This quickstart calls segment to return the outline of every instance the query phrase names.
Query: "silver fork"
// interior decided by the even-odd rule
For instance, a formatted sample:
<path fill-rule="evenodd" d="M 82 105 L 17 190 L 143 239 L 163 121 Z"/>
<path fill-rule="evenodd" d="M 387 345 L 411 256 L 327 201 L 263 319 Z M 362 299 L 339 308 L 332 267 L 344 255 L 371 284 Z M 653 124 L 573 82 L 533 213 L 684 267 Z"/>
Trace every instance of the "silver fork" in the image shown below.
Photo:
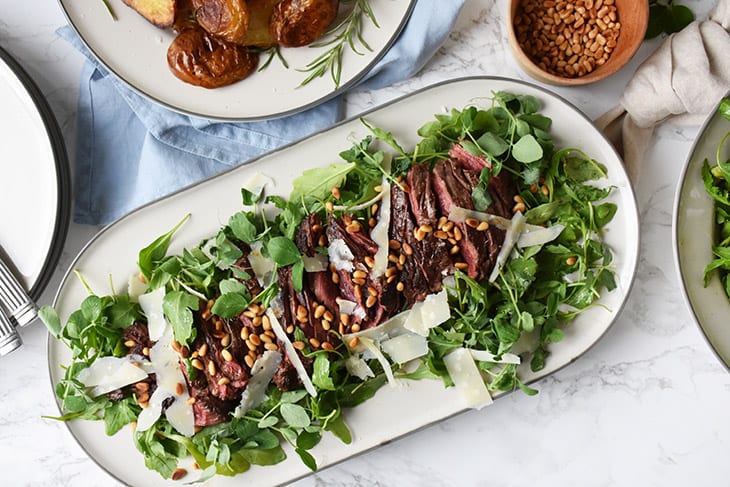
<path fill-rule="evenodd" d="M 31 323 L 37 316 L 37 307 L 36 305 L 5 263 L 0 257 L 0 304 L 5 310 L 7 316 L 21 326 L 25 326 Z"/>

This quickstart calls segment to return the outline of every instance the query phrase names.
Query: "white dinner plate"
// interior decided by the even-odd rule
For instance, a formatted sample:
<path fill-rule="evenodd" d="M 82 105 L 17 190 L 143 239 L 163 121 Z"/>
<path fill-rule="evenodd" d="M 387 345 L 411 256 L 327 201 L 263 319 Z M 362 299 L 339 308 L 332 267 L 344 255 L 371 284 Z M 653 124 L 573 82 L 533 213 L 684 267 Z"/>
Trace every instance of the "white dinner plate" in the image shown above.
<path fill-rule="evenodd" d="M 436 114 L 473 105 L 485 108 L 490 106 L 492 92 L 503 90 L 536 96 L 542 104 L 541 112 L 553 119 L 552 133 L 557 146 L 578 147 L 607 166 L 610 184 L 616 188 L 610 199 L 618 205 L 618 213 L 605 230 L 605 240 L 614 252 L 617 289 L 601 297 L 602 306 L 594 306 L 579 316 L 566 330 L 566 338 L 553 347 L 545 368 L 536 375 L 525 369 L 523 377 L 530 382 L 543 377 L 576 360 L 606 332 L 620 311 L 633 282 L 638 252 L 638 216 L 633 192 L 619 156 L 588 118 L 567 102 L 550 92 L 527 83 L 498 78 L 476 77 L 442 83 L 397 100 L 363 115 L 367 121 L 392 133 L 403 147 L 411 147 L 418 141 L 416 130 Z M 288 197 L 293 179 L 309 166 L 325 166 L 338 160 L 338 154 L 369 133 L 358 119 L 353 119 L 238 168 L 139 209 L 114 223 L 96 236 L 80 254 L 71 268 L 81 272 L 95 293 L 108 293 L 110 275 L 117 289 L 124 289 L 129 275 L 135 270 L 138 250 L 175 225 L 186 213 L 192 216 L 175 236 L 169 253 L 176 253 L 215 233 L 241 205 L 240 189 L 251 175 L 260 172 L 273 178 L 276 184 L 275 193 Z M 463 411 L 458 393 L 452 388 L 446 390 L 440 381 L 409 382 L 402 388 L 383 387 L 370 401 L 344 413 L 355 440 L 348 446 L 328 434 L 312 452 L 321 466 L 328 466 Z M 68 422 L 70 431 L 84 449 L 100 466 L 117 479 L 134 486 L 175 485 L 145 469 L 141 455 L 135 451 L 128 428 L 110 439 L 99 422 Z M 274 467 L 256 467 L 236 478 L 217 477 L 210 481 L 210 486 L 259 485 L 283 484 L 308 474 L 308 470 L 294 453 L 288 451 L 288 460 Z M 66 276 L 55 302 L 63 321 L 78 305 L 88 292 L 75 276 Z M 68 363 L 70 354 L 60 342 L 49 338 L 49 360 L 51 379 L 54 384 L 61 378 L 59 364 Z"/>
<path fill-rule="evenodd" d="M 7 261 L 14 274 L 35 299 L 39 297 L 53 272 L 64 243 L 70 213 L 70 194 L 69 171 L 63 138 L 55 119 L 42 94 L 29 76 L 8 52 L 0 49 L 0 169 L 0 256 Z"/>
<path fill-rule="evenodd" d="M 706 288 L 703 284 L 704 269 L 714 258 L 712 251 L 714 243 L 714 200 L 707 194 L 701 175 L 703 160 L 708 159 L 711 167 L 715 165 L 717 147 L 721 139 L 730 129 L 730 122 L 717 113 L 716 108 L 703 125 L 687 160 L 678 184 L 675 200 L 673 233 L 675 262 L 681 279 L 683 294 L 693 316 L 714 352 L 726 367 L 730 369 L 730 302 L 717 273 L 713 273 Z M 726 159 L 730 157 L 730 149 L 726 143 L 720 155 Z"/>
<path fill-rule="evenodd" d="M 206 89 L 188 84 L 175 77 L 167 66 L 167 49 L 174 37 L 172 30 L 157 28 L 120 0 L 106 0 L 118 20 L 112 18 L 103 0 L 58 0 L 69 22 L 98 61 L 135 91 L 160 104 L 176 111 L 198 117 L 226 121 L 249 121 L 275 118 L 299 112 L 332 98 L 352 86 L 367 73 L 388 50 L 404 26 L 417 0 L 369 0 L 379 28 L 367 19 L 363 19 L 362 36 L 372 50 L 359 47 L 360 56 L 347 48 L 343 51 L 341 84 L 337 88 L 329 73 L 303 86 L 299 86 L 307 75 L 301 69 L 329 48 L 325 47 L 286 48 L 281 51 L 288 64 L 288 69 L 276 59 L 263 71 L 254 73 L 240 82 L 218 89 Z"/>

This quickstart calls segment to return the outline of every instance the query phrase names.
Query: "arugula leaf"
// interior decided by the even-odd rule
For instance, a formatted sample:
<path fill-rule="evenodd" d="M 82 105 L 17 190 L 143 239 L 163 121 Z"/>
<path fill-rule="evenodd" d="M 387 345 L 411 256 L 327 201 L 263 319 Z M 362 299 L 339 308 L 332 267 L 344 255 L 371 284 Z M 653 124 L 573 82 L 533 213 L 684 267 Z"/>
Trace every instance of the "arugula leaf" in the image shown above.
<path fill-rule="evenodd" d="M 167 252 L 172 237 L 177 230 L 192 216 L 188 214 L 168 232 L 159 237 L 139 252 L 138 259 L 138 263 L 140 270 L 146 279 L 150 280 L 155 264 L 164 258 Z"/>
<path fill-rule="evenodd" d="M 163 299 L 163 312 L 168 319 L 172 327 L 175 340 L 184 345 L 191 343 L 195 335 L 193 325 L 194 319 L 192 311 L 199 309 L 199 299 L 196 297 L 184 291 L 171 291 L 166 293 Z"/>
<path fill-rule="evenodd" d="M 331 196 L 332 188 L 341 186 L 347 176 L 355 167 L 355 163 L 337 163 L 331 165 L 326 168 L 314 168 L 303 171 L 302 175 L 296 178 L 292 183 L 292 191 L 290 195 L 290 201 L 296 202 L 300 201 L 309 202 L 319 200 L 325 200 Z"/>

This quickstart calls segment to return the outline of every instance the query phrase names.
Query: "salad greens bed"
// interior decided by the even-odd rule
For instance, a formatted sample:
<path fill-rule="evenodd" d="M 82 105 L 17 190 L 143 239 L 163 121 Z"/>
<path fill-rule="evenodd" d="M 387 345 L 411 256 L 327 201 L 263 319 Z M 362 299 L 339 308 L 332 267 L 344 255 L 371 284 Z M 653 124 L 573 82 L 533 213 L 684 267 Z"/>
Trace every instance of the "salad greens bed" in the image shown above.
<path fill-rule="evenodd" d="M 721 159 L 721 153 L 726 140 L 730 135 L 730 130 L 719 142 L 716 153 L 716 164 L 712 168 L 707 158 L 703 163 L 701 173 L 707 193 L 714 199 L 715 244 L 712 249 L 715 259 L 707 265 L 704 275 L 704 285 L 707 286 L 710 277 L 714 272 L 718 272 L 724 289 L 730 299 L 730 160 Z M 718 108 L 718 112 L 721 116 L 730 121 L 730 98 L 724 98 Z"/>
<path fill-rule="evenodd" d="M 486 188 L 491 176 L 506 170 L 512 174 L 524 204 L 527 223 L 546 226 L 562 224 L 565 228 L 553 242 L 514 250 L 494 283 L 477 282 L 457 269 L 448 289 L 451 318 L 429 331 L 429 351 L 418 366 L 405 371 L 392 364 L 396 377 L 409 380 L 438 379 L 447 387 L 453 385 L 443 358 L 458 347 L 485 350 L 498 357 L 515 349 L 518 342 L 523 365 L 536 372 L 544 367 L 553 344 L 563 339 L 563 330 L 579 313 L 595 305 L 602 292 L 616 288 L 611 251 L 602 239 L 602 230 L 618 211 L 615 204 L 605 201 L 614 188 L 591 184 L 607 176 L 605 167 L 577 148 L 556 148 L 550 133 L 551 120 L 540 113 L 537 98 L 497 91 L 488 110 L 470 107 L 438 115 L 419 129 L 420 142 L 407 152 L 389 132 L 364 122 L 371 134 L 340 154 L 340 162 L 306 171 L 294 182 L 290 199 L 242 189 L 242 207 L 214 237 L 177 255 L 167 255 L 176 227 L 139 251 L 138 267 L 151 289 L 165 286 L 164 311 L 179 344 L 191 344 L 195 337 L 194 315 L 203 304 L 199 296 L 216 300 L 212 312 L 224 317 L 234 317 L 254 301 L 266 307 L 279 292 L 275 278 L 260 294 L 252 297 L 236 278 L 242 275 L 229 265 L 242 255 L 235 241 L 261 245 L 262 253 L 273 260 L 276 267 L 291 266 L 295 286 L 302 287 L 303 259 L 292 239 L 301 220 L 310 213 L 326 214 L 344 207 L 366 222 L 370 217 L 370 205 L 360 205 L 376 195 L 384 174 L 394 183 L 414 164 L 430 164 L 447 157 L 453 143 L 490 161 L 472 195 L 476 210 L 485 210 L 490 202 Z M 374 359 L 367 361 L 375 376 L 364 381 L 349 374 L 344 362 L 351 355 L 345 343 L 333 351 L 305 349 L 301 353 L 313 359 L 311 379 L 318 393 L 314 398 L 303 389 L 283 393 L 270 384 L 265 401 L 242 417 L 198 430 L 191 438 L 175 432 L 163 415 L 149 430 L 134 433 L 134 441 L 149 468 L 170 479 L 180 457 L 191 455 L 202 471 L 200 481 L 217 474 L 231 476 L 248 470 L 251 465 L 273 465 L 286 459 L 283 442 L 287 442 L 311 470 L 318 468 L 312 450 L 327 431 L 348 445 L 353 439 L 346 423 L 346 410 L 367 401 L 387 382 L 382 363 Z M 53 335 L 70 347 L 73 357 L 55 391 L 64 414 L 59 419 L 103 420 L 110 436 L 135 420 L 142 410 L 133 396 L 114 402 L 106 394 L 94 398 L 76 376 L 98 357 L 126 354 L 121 330 L 145 318 L 138 303 L 123 291 L 98 296 L 87 284 L 89 295 L 63 325 L 53 308 L 43 307 L 41 316 Z M 520 365 L 477 361 L 490 392 L 520 390 L 531 395 L 538 392 L 521 381 Z M 339 188 L 339 199 L 333 198 L 333 187 Z M 294 339 L 305 340 L 297 328 Z"/>

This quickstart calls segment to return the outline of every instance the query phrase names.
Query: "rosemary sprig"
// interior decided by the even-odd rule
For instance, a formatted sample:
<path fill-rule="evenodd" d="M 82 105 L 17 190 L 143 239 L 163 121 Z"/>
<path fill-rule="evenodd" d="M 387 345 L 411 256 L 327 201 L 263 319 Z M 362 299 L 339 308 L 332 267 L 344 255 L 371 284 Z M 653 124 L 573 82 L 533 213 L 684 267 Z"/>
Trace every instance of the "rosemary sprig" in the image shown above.
<path fill-rule="evenodd" d="M 324 37 L 326 40 L 311 45 L 310 47 L 317 48 L 332 46 L 308 64 L 306 68 L 299 70 L 310 74 L 301 82 L 300 86 L 304 86 L 314 79 L 323 76 L 329 71 L 336 88 L 340 86 L 343 52 L 347 46 L 356 54 L 361 55 L 365 54 L 358 49 L 359 44 L 369 51 L 373 51 L 362 36 L 363 17 L 367 17 L 379 29 L 378 23 L 371 8 L 369 0 L 353 0 L 353 8 L 341 22 L 327 32 Z"/>
<path fill-rule="evenodd" d="M 106 9 L 113 21 L 117 21 L 118 19 L 114 11 L 111 6 L 107 0 L 102 0 L 103 3 Z"/>

